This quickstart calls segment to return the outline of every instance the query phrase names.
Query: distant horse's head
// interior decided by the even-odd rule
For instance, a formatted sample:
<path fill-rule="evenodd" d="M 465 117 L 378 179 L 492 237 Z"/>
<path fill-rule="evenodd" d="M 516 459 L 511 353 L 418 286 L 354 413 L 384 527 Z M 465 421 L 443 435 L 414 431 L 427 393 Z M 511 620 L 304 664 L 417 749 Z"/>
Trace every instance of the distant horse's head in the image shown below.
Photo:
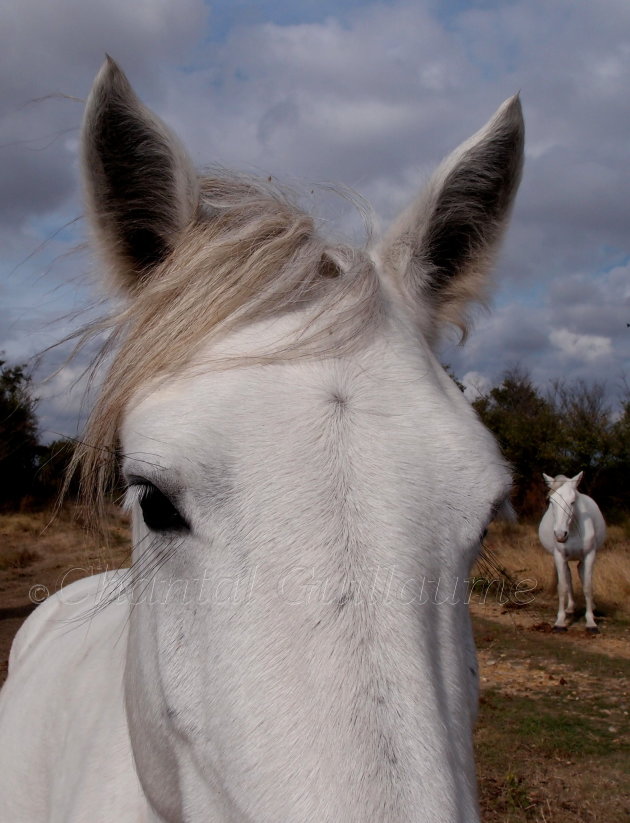
<path fill-rule="evenodd" d="M 551 477 L 543 473 L 543 477 L 549 490 L 548 498 L 553 511 L 554 521 L 553 529 L 555 540 L 559 543 L 565 543 L 568 539 L 571 526 L 575 517 L 574 506 L 577 495 L 577 488 L 583 476 L 583 472 L 572 478 L 561 475 Z"/>
<path fill-rule="evenodd" d="M 445 322 L 464 326 L 466 307 L 484 294 L 487 272 L 506 222 L 522 169 L 523 127 L 519 99 L 508 100 L 487 125 L 445 161 L 420 197 L 376 246 L 366 251 L 329 243 L 310 219 L 270 183 L 222 173 L 199 179 L 178 142 L 161 122 L 139 102 L 121 71 L 108 60 L 90 93 L 83 134 L 84 175 L 93 234 L 126 301 L 111 321 L 117 349 L 85 438 L 103 449 L 85 454 L 84 477 L 101 489 L 111 467 L 98 456 L 120 445 L 134 527 L 134 559 L 129 596 L 134 597 L 126 673 L 127 708 L 137 770 L 151 806 L 162 820 L 302 821 L 471 823 L 478 818 L 471 731 L 476 705 L 476 664 L 467 609 L 465 578 L 479 550 L 480 535 L 509 490 L 510 476 L 493 440 L 433 355 L 432 346 Z"/>

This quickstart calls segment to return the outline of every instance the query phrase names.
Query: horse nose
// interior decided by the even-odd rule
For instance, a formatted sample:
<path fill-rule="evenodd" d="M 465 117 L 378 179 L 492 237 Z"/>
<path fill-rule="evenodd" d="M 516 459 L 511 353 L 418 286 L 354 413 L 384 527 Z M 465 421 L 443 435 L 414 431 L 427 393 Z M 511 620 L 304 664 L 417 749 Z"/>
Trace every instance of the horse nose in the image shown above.
<path fill-rule="evenodd" d="M 566 531 L 554 531 L 554 535 L 557 542 L 562 543 L 566 542 L 568 536 L 568 532 Z"/>

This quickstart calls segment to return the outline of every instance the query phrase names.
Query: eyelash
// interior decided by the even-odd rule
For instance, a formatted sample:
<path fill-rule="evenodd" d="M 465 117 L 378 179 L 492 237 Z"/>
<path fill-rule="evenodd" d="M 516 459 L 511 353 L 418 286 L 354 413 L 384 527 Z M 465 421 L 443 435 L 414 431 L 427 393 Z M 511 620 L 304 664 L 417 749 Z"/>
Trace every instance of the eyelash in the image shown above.
<path fill-rule="evenodd" d="M 130 508 L 136 501 L 140 507 L 144 521 L 148 528 L 156 533 L 167 532 L 181 532 L 190 530 L 189 524 L 169 499 L 153 484 L 146 482 L 132 484 L 128 487 L 126 507 Z"/>

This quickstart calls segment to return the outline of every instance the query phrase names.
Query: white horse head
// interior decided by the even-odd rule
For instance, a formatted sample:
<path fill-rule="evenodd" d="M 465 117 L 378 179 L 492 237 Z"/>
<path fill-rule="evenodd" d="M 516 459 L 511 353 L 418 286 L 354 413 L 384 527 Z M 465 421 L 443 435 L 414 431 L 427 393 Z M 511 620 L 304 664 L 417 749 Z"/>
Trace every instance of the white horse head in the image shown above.
<path fill-rule="evenodd" d="M 420 821 L 470 823 L 478 818 L 471 737 L 476 704 L 476 666 L 464 583 L 486 525 L 509 491 L 510 475 L 492 438 L 435 359 L 431 346 L 446 321 L 463 325 L 467 305 L 483 297 L 488 270 L 506 222 L 522 170 L 523 124 L 518 98 L 508 100 L 486 126 L 445 161 L 425 191 L 372 251 L 330 245 L 309 218 L 268 183 L 220 173 L 198 180 L 183 149 L 163 124 L 139 102 L 121 71 L 108 60 L 89 97 L 83 135 L 84 172 L 92 229 L 127 303 L 112 322 L 118 348 L 85 439 L 99 444 L 98 453 L 85 452 L 85 478 L 101 487 L 110 468 L 101 457 L 120 443 L 134 531 L 133 597 L 125 677 L 128 720 L 139 782 L 157 819 L 197 821 Z"/>
<path fill-rule="evenodd" d="M 571 527 L 575 518 L 575 504 L 577 497 L 577 489 L 583 475 L 582 471 L 572 478 L 561 475 L 551 477 L 543 473 L 543 477 L 547 486 L 550 490 L 549 497 L 550 506 L 553 512 L 553 529 L 555 540 L 560 543 L 567 543 Z"/>

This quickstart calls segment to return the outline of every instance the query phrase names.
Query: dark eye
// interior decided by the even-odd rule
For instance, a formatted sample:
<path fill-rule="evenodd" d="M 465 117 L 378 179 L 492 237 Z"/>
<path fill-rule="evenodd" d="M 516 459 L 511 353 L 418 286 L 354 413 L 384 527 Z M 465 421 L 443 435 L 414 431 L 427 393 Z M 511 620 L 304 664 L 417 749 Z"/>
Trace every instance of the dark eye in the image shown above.
<path fill-rule="evenodd" d="M 142 512 L 144 521 L 148 528 L 156 532 L 178 532 L 190 530 L 188 524 L 168 498 L 156 487 L 150 484 L 143 484 L 139 496 L 139 502 Z"/>

